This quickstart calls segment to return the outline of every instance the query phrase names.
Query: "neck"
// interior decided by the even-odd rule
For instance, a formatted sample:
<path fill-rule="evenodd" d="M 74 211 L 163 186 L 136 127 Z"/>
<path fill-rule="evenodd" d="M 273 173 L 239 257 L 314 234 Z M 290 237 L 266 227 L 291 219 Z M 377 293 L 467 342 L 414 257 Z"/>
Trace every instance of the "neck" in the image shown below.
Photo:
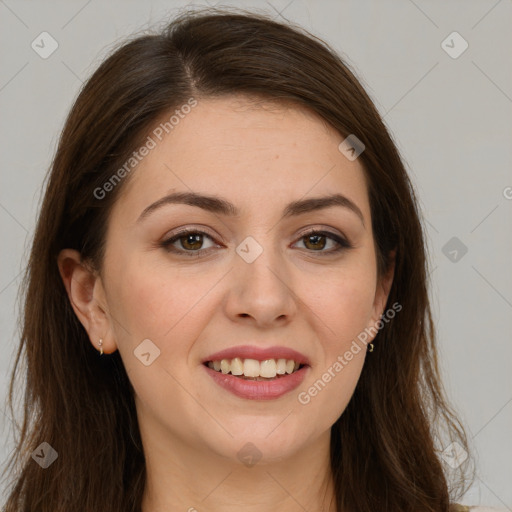
<path fill-rule="evenodd" d="M 305 510 L 312 512 L 336 512 L 334 488 L 330 464 L 330 430 L 286 459 L 261 458 L 256 464 L 249 466 L 236 459 L 229 459 L 203 446 L 192 445 L 185 440 L 177 438 L 167 430 L 149 429 L 140 426 L 146 461 L 146 486 L 142 503 L 142 512 L 233 512 L 242 510 L 246 512 L 297 512 Z"/>

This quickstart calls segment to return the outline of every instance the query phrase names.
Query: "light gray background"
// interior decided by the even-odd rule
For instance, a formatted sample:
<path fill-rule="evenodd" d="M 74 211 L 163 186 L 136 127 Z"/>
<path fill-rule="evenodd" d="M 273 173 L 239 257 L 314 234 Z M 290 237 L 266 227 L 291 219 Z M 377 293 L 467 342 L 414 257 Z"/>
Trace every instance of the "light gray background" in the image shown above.
<path fill-rule="evenodd" d="M 512 275 L 510 268 L 512 249 L 512 198 L 512 152 L 511 145 L 512 105 L 512 0 L 453 1 L 431 0 L 360 1 L 272 0 L 271 4 L 263 1 L 231 2 L 238 7 L 255 7 L 298 23 L 334 46 L 355 70 L 390 128 L 418 191 L 426 224 L 432 269 L 432 298 L 437 322 L 443 372 L 448 393 L 466 425 L 475 451 L 478 477 L 463 503 L 512 507 L 512 349 L 510 329 L 512 314 Z M 83 80 L 89 76 L 112 45 L 133 32 L 153 26 L 188 2 L 166 1 L 36 1 L 0 0 L 0 100 L 1 122 L 0 223 L 1 230 L 0 315 L 1 326 L 0 399 L 4 397 L 16 342 L 16 296 L 34 227 L 42 181 L 51 160 L 64 119 Z M 31 43 L 42 31 L 48 31 L 60 46 L 48 59 L 42 59 L 31 47 Z M 458 31 L 470 47 L 455 60 L 440 45 L 451 32 Z M 10 419 L 5 413 L 0 416 L 0 461 L 12 450 Z M 454 235 L 469 249 L 466 255 L 452 263 L 442 249 Z"/>

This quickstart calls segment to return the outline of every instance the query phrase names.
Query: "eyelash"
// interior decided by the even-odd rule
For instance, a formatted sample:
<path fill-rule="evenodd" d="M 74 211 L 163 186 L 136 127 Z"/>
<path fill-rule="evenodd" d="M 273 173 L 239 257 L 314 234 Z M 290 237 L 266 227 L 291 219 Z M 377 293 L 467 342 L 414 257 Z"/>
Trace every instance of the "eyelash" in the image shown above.
<path fill-rule="evenodd" d="M 197 234 L 206 236 L 215 242 L 212 236 L 203 231 L 195 229 L 184 229 L 171 237 L 161 242 L 160 246 L 168 252 L 184 255 L 188 257 L 201 257 L 205 251 L 207 251 L 212 248 L 205 249 L 201 249 L 194 251 L 177 249 L 171 244 L 190 234 Z M 334 233 L 328 231 L 312 229 L 304 233 L 299 237 L 298 241 L 306 237 L 314 235 L 323 235 L 337 243 L 338 247 L 334 249 L 327 251 L 322 250 L 318 251 L 311 250 L 312 253 L 319 253 L 322 257 L 334 254 L 337 254 L 345 250 L 353 248 L 353 246 L 345 239 Z"/>

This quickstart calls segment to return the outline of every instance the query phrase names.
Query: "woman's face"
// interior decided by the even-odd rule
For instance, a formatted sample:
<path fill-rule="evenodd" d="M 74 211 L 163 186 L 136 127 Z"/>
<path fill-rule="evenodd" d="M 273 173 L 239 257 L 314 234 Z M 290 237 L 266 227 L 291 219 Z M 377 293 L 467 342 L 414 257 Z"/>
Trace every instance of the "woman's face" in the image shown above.
<path fill-rule="evenodd" d="M 390 286 L 378 283 L 368 195 L 361 163 L 347 159 L 338 147 L 344 138 L 314 115 L 292 107 L 260 104 L 243 97 L 226 97 L 218 99 L 202 99 L 160 140 L 152 133 L 156 145 L 133 171 L 112 211 L 108 228 L 105 257 L 99 295 L 106 311 L 104 345 L 107 351 L 118 349 L 136 393 L 137 410 L 143 436 L 172 439 L 180 446 L 233 459 L 240 458 L 240 449 L 257 450 L 263 462 L 290 456 L 325 435 L 344 410 L 354 390 L 365 359 L 365 345 L 348 361 L 344 356 L 358 335 L 380 319 Z M 287 366 L 279 358 L 308 364 L 294 374 L 257 381 L 230 374 L 243 371 L 271 375 Z M 207 361 L 226 359 L 220 372 L 207 367 Z M 187 194 L 192 204 L 171 200 L 173 194 Z M 326 199 L 338 195 L 346 200 L 328 203 Z M 315 391 L 307 391 L 320 379 Z M 214 355 L 232 348 L 232 353 Z M 342 370 L 334 363 L 344 361 Z"/>

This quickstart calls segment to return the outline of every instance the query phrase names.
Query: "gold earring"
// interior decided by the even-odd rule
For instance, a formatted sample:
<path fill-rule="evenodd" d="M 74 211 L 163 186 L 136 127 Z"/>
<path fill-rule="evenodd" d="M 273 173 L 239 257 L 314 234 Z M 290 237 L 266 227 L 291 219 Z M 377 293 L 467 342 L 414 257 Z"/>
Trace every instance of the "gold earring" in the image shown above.
<path fill-rule="evenodd" d="M 373 352 L 374 350 L 374 345 L 371 343 L 370 342 L 368 352 Z"/>
<path fill-rule="evenodd" d="M 100 348 L 100 355 L 103 355 L 103 347 L 102 349 L 103 340 L 101 339 L 100 338 L 98 343 Z"/>

